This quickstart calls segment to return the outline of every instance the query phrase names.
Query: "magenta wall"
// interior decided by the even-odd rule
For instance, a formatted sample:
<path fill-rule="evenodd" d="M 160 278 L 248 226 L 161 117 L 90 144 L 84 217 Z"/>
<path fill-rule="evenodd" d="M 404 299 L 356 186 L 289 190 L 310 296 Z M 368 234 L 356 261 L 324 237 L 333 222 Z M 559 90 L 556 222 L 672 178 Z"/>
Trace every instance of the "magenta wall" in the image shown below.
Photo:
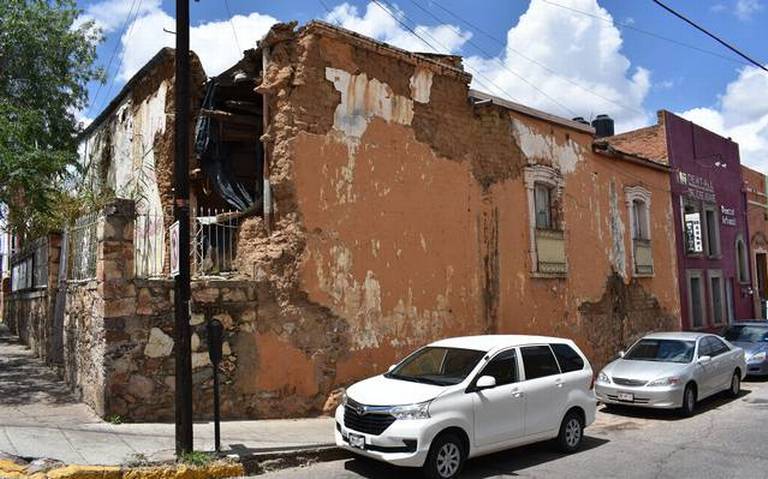
<path fill-rule="evenodd" d="M 707 271 L 722 271 L 724 282 L 732 285 L 732 297 L 733 319 L 738 320 L 754 317 L 750 285 L 740 283 L 737 273 L 736 241 L 739 236 L 744 240 L 745 248 L 749 248 L 746 214 L 746 197 L 743 189 L 738 144 L 675 115 L 664 111 L 671 176 L 672 207 L 674 212 L 683 329 L 692 329 L 689 311 L 688 271 L 701 271 L 703 275 L 705 302 L 704 310 L 705 322 L 704 330 L 718 328 L 713 322 L 710 306 L 712 299 Z M 717 208 L 716 215 L 719 225 L 721 254 L 718 258 L 707 257 L 706 253 L 698 256 L 686 254 L 682 202 L 687 197 L 706 200 L 715 203 Z M 733 210 L 734 215 L 723 215 L 721 207 Z M 728 315 L 728 306 L 726 305 L 726 322 Z"/>

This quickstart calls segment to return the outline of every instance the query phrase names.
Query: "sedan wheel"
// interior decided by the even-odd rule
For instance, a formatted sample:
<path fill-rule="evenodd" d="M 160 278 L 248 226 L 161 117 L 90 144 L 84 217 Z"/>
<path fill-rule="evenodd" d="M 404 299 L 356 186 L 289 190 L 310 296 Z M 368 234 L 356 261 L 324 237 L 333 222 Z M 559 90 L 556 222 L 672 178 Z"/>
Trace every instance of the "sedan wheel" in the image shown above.
<path fill-rule="evenodd" d="M 733 374 L 731 382 L 731 386 L 729 390 L 729 395 L 734 398 L 738 397 L 740 393 L 741 377 L 738 371 Z"/>
<path fill-rule="evenodd" d="M 689 384 L 684 391 L 683 398 L 683 402 L 682 406 L 680 410 L 680 414 L 684 417 L 689 417 L 693 415 L 695 411 L 696 403 L 696 391 L 694 387 Z"/>

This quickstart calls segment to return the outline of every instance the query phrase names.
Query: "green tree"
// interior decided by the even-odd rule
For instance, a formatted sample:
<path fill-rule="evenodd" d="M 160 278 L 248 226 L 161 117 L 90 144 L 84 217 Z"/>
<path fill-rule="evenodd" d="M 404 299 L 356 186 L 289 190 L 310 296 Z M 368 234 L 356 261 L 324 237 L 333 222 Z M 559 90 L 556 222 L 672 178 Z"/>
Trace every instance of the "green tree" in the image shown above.
<path fill-rule="evenodd" d="M 66 192 L 67 179 L 77 171 L 77 136 L 81 128 L 74 114 L 86 106 L 88 98 L 87 85 L 90 80 L 103 81 L 103 72 L 94 65 L 97 44 L 103 39 L 100 31 L 92 22 L 76 23 L 79 12 L 75 0 L 0 0 L 0 203 L 7 205 L 9 227 L 23 235 L 40 233 L 49 228 L 60 226 L 64 211 L 73 206 Z"/>

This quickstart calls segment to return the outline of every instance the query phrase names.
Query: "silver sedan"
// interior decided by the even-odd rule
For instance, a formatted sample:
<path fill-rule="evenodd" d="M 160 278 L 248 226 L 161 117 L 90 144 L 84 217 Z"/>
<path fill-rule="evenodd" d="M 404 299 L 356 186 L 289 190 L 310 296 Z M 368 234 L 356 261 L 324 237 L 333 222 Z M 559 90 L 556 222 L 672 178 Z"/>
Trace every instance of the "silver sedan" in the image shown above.
<path fill-rule="evenodd" d="M 741 383 L 747 371 L 744 351 L 718 336 L 706 333 L 677 332 L 673 333 L 655 333 L 644 337 L 635 343 L 626 353 L 621 352 L 618 359 L 610 363 L 599 374 L 594 388 L 598 399 L 606 405 L 625 405 L 671 409 L 678 409 L 682 415 L 689 416 L 694 413 L 697 401 L 723 391 L 728 391 L 734 398 L 739 394 Z"/>

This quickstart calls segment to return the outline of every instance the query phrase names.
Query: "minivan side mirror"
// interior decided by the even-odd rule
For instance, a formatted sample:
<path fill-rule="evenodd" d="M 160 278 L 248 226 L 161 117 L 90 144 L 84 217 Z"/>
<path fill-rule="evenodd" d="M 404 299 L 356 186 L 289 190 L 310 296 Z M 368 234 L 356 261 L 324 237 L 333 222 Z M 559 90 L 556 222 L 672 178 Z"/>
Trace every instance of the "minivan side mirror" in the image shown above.
<path fill-rule="evenodd" d="M 394 370 L 397 365 L 395 364 L 394 364 L 390 366 L 389 367 L 387 371 L 388 372 L 392 372 L 390 371 Z"/>
<path fill-rule="evenodd" d="M 618 353 L 619 358 L 624 358 L 625 354 L 626 356 L 625 350 L 624 352 L 623 350 Z"/>
<path fill-rule="evenodd" d="M 477 381 L 475 387 L 476 390 L 480 390 L 494 388 L 496 385 L 496 379 L 492 376 L 486 375 L 480 377 Z"/>

